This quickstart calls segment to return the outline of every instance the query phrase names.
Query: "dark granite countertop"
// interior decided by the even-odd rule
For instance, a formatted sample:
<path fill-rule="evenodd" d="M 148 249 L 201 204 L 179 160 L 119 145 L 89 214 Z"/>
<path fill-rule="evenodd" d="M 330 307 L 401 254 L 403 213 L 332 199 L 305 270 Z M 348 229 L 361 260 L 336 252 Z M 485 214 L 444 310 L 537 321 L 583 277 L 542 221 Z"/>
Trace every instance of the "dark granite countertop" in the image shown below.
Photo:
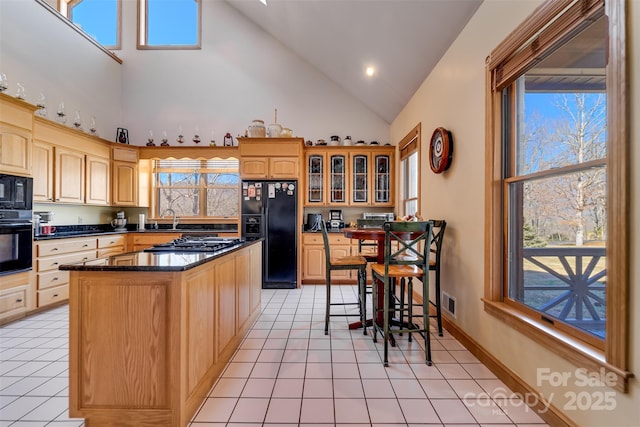
<path fill-rule="evenodd" d="M 56 226 L 56 230 L 54 234 L 33 237 L 35 241 L 58 239 L 64 238 L 94 236 L 130 233 L 166 233 L 199 234 L 234 233 L 238 233 L 237 224 L 233 223 L 231 224 L 179 224 L 177 229 L 171 229 L 169 225 L 161 224 L 158 229 L 150 228 L 143 230 L 138 230 L 136 225 L 130 225 L 124 230 L 115 230 L 109 225 L 92 225 Z"/>
<path fill-rule="evenodd" d="M 109 256 L 108 258 L 104 258 L 78 263 L 61 265 L 58 269 L 69 271 L 90 271 L 113 272 L 139 271 L 142 272 L 177 272 L 189 270 L 210 261 L 221 257 L 256 243 L 263 239 L 251 241 L 242 242 L 237 245 L 212 253 L 184 252 L 132 252 Z"/>
<path fill-rule="evenodd" d="M 340 228 L 328 228 L 327 231 L 329 233 L 343 233 L 344 229 Z M 321 230 L 315 231 L 308 230 L 304 230 L 303 233 L 317 234 L 321 234 L 322 232 Z"/>

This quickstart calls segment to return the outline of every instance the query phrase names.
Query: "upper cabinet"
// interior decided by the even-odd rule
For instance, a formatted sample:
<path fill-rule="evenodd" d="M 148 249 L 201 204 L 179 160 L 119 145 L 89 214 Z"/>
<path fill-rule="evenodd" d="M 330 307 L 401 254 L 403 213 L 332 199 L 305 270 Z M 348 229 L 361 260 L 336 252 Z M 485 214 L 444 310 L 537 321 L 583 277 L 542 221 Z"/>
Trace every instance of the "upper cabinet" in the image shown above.
<path fill-rule="evenodd" d="M 34 122 L 33 162 L 34 180 L 34 202 L 50 202 L 76 204 L 110 205 L 110 168 L 109 145 L 95 137 L 74 129 L 69 128 L 46 119 L 36 118 Z"/>
<path fill-rule="evenodd" d="M 240 166 L 240 175 L 242 179 L 298 179 L 300 175 L 300 160 L 302 152 L 303 142 L 303 138 L 238 138 L 239 144 Z"/>
<path fill-rule="evenodd" d="M 115 206 L 138 206 L 139 176 L 138 157 L 138 153 L 137 149 L 130 147 L 113 147 L 112 152 L 112 204 Z"/>
<path fill-rule="evenodd" d="M 305 206 L 372 206 L 389 207 L 393 206 L 393 166 L 395 147 L 390 146 L 378 147 L 334 147 L 311 147 L 306 149 L 305 162 L 307 184 L 305 194 Z"/>
<path fill-rule="evenodd" d="M 38 108 L 30 104 L 2 93 L 0 93 L 0 173 L 12 174 L 26 176 L 31 176 L 32 172 L 32 144 L 33 112 Z"/>

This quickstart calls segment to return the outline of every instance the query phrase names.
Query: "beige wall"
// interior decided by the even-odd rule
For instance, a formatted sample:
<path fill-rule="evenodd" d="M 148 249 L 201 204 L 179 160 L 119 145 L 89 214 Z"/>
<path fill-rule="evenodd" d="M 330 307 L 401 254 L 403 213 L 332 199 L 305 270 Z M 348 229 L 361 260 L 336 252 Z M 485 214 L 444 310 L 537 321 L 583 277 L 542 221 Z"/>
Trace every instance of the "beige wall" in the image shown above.
<path fill-rule="evenodd" d="M 614 391 L 579 387 L 569 380 L 567 388 L 543 386 L 537 386 L 537 368 L 548 368 L 552 371 L 575 373 L 576 367 L 485 313 L 482 306 L 484 263 L 484 179 L 485 57 L 542 2 L 536 1 L 487 0 L 483 4 L 464 30 L 392 125 L 392 140 L 395 144 L 418 123 L 422 123 L 421 213 L 426 217 L 447 219 L 448 225 L 444 243 L 443 266 L 443 288 L 457 299 L 457 318 L 452 320 L 478 343 L 530 385 L 544 394 L 557 408 L 564 409 L 569 402 L 564 394 L 568 392 Z M 637 396 L 640 391 L 637 381 L 631 380 L 629 394 L 614 393 L 616 409 L 607 411 L 564 410 L 565 415 L 581 426 L 637 426 L 640 413 Z M 427 164 L 428 144 L 432 131 L 438 125 L 452 130 L 455 146 L 453 163 L 448 171 L 440 175 L 433 174 Z M 638 280 L 640 237 L 633 226 L 631 242 L 631 371 L 637 369 L 640 359 L 639 332 L 633 325 L 637 323 L 634 313 L 640 309 L 640 299 L 632 287 Z M 631 81 L 632 173 L 631 194 L 637 194 L 640 183 L 635 170 L 640 163 L 637 146 L 640 118 L 640 88 Z M 637 28 L 630 28 L 631 76 L 640 74 L 640 33 Z M 630 22 L 640 22 L 640 2 L 633 0 L 629 4 Z M 632 218 L 637 216 L 639 202 L 635 197 L 632 201 Z"/>

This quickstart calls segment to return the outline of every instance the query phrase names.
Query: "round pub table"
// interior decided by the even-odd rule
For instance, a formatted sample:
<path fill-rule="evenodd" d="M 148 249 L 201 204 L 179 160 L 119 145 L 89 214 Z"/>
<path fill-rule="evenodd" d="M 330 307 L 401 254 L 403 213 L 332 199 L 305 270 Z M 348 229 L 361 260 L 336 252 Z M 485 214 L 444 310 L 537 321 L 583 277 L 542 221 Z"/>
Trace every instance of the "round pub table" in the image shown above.
<path fill-rule="evenodd" d="M 385 232 L 383 228 L 379 227 L 358 228 L 350 227 L 342 229 L 345 237 L 360 240 L 375 240 L 377 243 L 377 263 L 384 264 L 384 252 Z M 384 305 L 384 289 L 382 281 L 376 280 L 375 286 L 377 286 L 378 308 Z M 408 232 L 404 233 L 394 233 L 404 240 L 411 240 L 420 236 L 421 232 Z M 383 322 L 383 313 L 379 311 L 376 315 L 376 323 L 381 326 Z M 362 323 L 358 321 L 350 324 L 348 329 L 356 329 L 362 327 Z M 372 319 L 366 321 L 368 327 L 371 323 Z"/>

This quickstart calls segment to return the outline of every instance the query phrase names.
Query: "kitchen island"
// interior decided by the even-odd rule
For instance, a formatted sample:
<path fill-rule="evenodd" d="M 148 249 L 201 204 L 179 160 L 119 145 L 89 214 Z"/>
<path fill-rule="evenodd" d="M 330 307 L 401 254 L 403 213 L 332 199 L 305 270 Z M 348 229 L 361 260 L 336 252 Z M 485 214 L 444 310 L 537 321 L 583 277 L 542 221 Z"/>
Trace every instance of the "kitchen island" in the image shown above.
<path fill-rule="evenodd" d="M 70 271 L 70 389 L 70 417 L 85 418 L 85 426 L 186 426 L 259 313 L 262 278 L 262 241 L 243 242 L 216 253 L 146 252 L 132 252 L 77 264 L 62 265 L 59 269 Z"/>

